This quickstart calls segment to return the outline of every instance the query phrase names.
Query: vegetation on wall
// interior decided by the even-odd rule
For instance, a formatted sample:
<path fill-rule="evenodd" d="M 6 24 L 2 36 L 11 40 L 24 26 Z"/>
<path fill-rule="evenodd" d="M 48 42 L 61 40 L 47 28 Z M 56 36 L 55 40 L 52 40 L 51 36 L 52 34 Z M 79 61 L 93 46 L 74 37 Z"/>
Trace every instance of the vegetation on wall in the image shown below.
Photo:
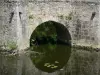
<path fill-rule="evenodd" d="M 17 44 L 15 42 L 11 41 L 7 41 L 7 46 L 9 50 L 13 50 L 17 49 Z"/>
<path fill-rule="evenodd" d="M 73 14 L 71 11 L 68 15 L 63 15 L 65 14 L 58 15 L 59 18 L 63 20 L 64 20 L 64 19 L 69 21 L 72 20 Z"/>
<path fill-rule="evenodd" d="M 33 19 L 33 15 L 29 15 L 29 19 Z"/>

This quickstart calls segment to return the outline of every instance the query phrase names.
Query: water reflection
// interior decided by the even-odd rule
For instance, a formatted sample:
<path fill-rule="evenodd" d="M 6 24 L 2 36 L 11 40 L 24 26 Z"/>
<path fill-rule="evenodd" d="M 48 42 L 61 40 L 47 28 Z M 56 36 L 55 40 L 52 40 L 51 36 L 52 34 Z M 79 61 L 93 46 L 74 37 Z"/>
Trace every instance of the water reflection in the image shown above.
<path fill-rule="evenodd" d="M 35 67 L 35 66 L 32 61 L 30 57 L 30 54 L 33 53 L 35 57 L 36 56 L 39 54 L 36 52 L 35 52 L 28 50 L 21 53 L 18 52 L 18 54 L 10 54 L 6 52 L 6 54 L 3 52 L 4 53 L 0 52 L 0 75 L 82 75 L 80 74 L 85 75 L 99 75 L 100 73 L 100 59 L 99 61 L 100 57 L 100 51 L 98 52 L 96 52 L 92 47 L 92 51 L 86 50 L 86 49 L 84 50 L 80 48 L 72 48 L 71 56 L 70 57 L 67 63 L 62 69 L 58 70 L 54 71 L 56 72 L 49 73 L 42 71 Z M 57 60 L 52 63 L 56 65 L 60 63 Z M 49 67 L 51 64 L 47 62 L 44 65 Z M 64 58 L 66 58 L 65 56 Z"/>
<path fill-rule="evenodd" d="M 35 52 L 35 55 L 33 52 L 33 54 L 31 53 L 30 57 L 33 63 L 38 69 L 46 72 L 53 72 L 62 68 L 67 63 L 71 53 L 71 44 L 70 40 L 71 40 L 70 34 L 67 29 L 68 28 L 64 27 L 65 26 L 61 24 L 53 21 L 49 21 L 45 22 L 39 25 L 33 32 L 30 39 L 30 43 L 31 51 Z"/>
<path fill-rule="evenodd" d="M 36 51 L 40 50 L 39 49 L 45 52 L 41 53 L 43 52 L 31 53 L 31 55 L 30 56 L 32 61 L 38 69 L 39 69 L 46 72 L 53 72 L 59 69 L 60 69 L 65 66 L 68 61 L 69 57 L 70 57 L 71 49 L 69 46 L 63 45 L 57 45 L 55 49 L 51 49 L 47 46 L 49 45 L 42 45 L 37 48 L 35 48 Z"/>

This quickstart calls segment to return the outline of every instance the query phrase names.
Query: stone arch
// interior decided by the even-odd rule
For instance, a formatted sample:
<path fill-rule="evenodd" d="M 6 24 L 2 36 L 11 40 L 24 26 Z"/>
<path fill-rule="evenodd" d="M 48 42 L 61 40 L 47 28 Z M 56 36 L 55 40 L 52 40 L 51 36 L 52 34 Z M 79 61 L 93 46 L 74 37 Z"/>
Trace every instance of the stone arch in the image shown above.
<path fill-rule="evenodd" d="M 43 23 L 36 27 L 36 28 L 33 32 L 30 38 L 30 43 L 31 51 L 32 51 L 34 52 L 30 54 L 30 57 L 32 61 L 38 69 L 39 69 L 46 72 L 53 72 L 57 70 L 62 68 L 68 61 L 71 53 L 71 38 L 70 34 L 68 30 L 63 24 L 53 21 L 47 21 Z"/>

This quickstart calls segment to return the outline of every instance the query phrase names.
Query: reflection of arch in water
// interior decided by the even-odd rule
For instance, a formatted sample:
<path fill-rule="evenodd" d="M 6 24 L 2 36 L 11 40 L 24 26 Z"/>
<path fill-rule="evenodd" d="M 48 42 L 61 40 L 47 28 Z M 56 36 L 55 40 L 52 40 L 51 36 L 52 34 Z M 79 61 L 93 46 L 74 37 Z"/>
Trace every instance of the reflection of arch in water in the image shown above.
<path fill-rule="evenodd" d="M 30 56 L 33 62 L 37 68 L 43 71 L 48 72 L 53 72 L 57 70 L 62 68 L 68 61 L 71 53 L 71 41 L 70 43 L 71 38 L 70 34 L 66 27 L 60 23 L 59 23 L 52 21 L 49 21 L 45 22 L 36 27 L 36 28 L 33 32 L 30 39 L 30 47 L 32 48 L 31 50 L 35 52 L 34 54 L 30 54 Z"/>

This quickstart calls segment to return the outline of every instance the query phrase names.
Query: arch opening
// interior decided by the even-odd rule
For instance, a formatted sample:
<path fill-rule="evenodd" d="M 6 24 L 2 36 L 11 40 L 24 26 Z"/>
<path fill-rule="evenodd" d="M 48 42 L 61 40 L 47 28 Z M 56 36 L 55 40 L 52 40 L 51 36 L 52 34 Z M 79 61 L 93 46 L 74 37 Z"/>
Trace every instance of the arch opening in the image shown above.
<path fill-rule="evenodd" d="M 71 53 L 71 38 L 70 34 L 68 30 L 63 24 L 53 21 L 48 21 L 46 22 L 45 22 L 36 27 L 36 28 L 33 32 L 30 38 L 30 45 L 31 49 L 30 49 L 33 53 L 30 54 L 30 57 L 35 66 L 39 69 L 46 72 L 53 72 L 60 69 L 64 67 L 68 61 Z"/>

